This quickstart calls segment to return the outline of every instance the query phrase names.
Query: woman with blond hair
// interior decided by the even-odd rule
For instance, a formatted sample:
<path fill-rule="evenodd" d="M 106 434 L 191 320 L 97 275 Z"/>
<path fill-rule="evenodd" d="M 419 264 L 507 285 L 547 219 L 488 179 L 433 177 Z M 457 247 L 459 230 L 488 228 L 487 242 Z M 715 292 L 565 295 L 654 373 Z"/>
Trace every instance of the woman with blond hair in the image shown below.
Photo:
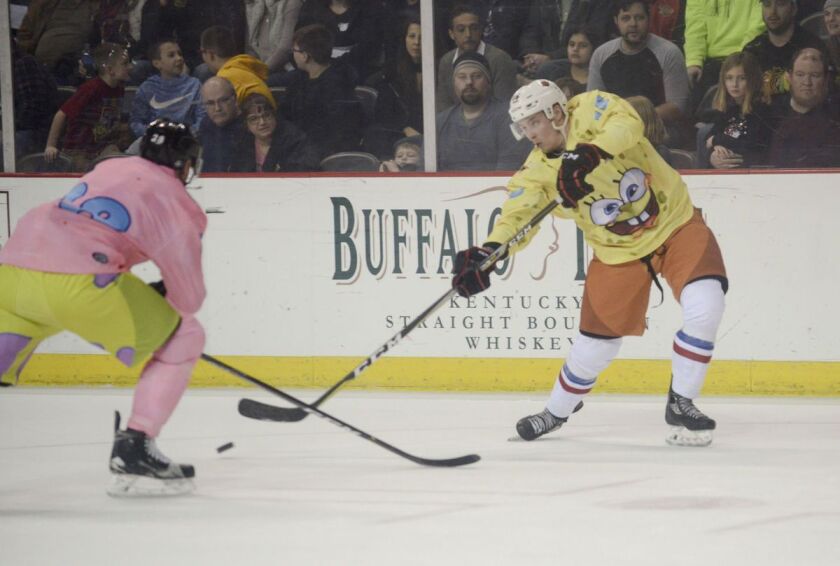
<path fill-rule="evenodd" d="M 712 105 L 717 114 L 714 124 L 705 145 L 707 150 L 711 152 L 709 159 L 713 168 L 724 169 L 764 165 L 773 131 L 770 109 L 762 93 L 762 73 L 757 59 L 748 52 L 730 54 L 723 62 L 719 76 L 718 88 Z"/>

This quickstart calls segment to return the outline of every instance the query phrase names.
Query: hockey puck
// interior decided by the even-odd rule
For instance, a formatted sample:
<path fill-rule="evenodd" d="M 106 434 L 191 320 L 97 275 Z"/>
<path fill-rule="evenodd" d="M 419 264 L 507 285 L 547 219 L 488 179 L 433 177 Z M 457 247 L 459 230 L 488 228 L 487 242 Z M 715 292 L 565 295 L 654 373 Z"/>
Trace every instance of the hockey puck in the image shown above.
<path fill-rule="evenodd" d="M 229 442 L 227 443 L 217 447 L 217 453 L 221 453 L 230 449 L 234 447 L 234 446 L 233 442 Z"/>

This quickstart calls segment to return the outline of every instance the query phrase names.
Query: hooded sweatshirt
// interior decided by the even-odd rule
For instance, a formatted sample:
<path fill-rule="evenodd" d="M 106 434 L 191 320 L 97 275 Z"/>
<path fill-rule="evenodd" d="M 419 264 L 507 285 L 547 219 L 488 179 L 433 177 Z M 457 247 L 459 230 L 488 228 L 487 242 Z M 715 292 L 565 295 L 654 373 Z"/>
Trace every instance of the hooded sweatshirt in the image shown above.
<path fill-rule="evenodd" d="M 266 97 L 276 109 L 276 103 L 271 92 L 265 82 L 268 76 L 268 69 L 266 65 L 251 55 L 236 55 L 227 60 L 217 73 L 217 76 L 227 79 L 234 87 L 237 97 L 237 103 L 241 105 L 250 94 L 260 94 Z"/>
<path fill-rule="evenodd" d="M 702 66 L 705 60 L 711 58 L 722 58 L 739 51 L 749 42 L 766 29 L 762 17 L 762 4 L 754 0 L 688 0 L 686 7 L 685 28 L 685 52 L 686 66 Z"/>
<path fill-rule="evenodd" d="M 205 114 L 204 108 L 201 104 L 200 95 L 201 84 L 198 79 L 190 76 L 180 76 L 170 79 L 165 79 L 159 75 L 153 75 L 140 85 L 132 102 L 132 107 L 130 117 L 130 127 L 135 136 L 142 136 L 148 124 L 158 118 L 165 118 L 188 125 L 194 133 L 198 131 L 198 127 Z"/>

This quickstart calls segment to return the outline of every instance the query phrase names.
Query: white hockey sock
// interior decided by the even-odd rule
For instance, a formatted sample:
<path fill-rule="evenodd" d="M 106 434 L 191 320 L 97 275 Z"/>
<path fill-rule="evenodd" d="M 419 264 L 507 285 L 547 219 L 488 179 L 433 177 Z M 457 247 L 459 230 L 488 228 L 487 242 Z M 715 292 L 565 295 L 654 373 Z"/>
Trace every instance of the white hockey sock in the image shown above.
<path fill-rule="evenodd" d="M 718 280 L 704 279 L 689 284 L 682 291 L 680 301 L 683 311 L 683 328 L 677 332 L 674 339 L 672 357 L 672 388 L 677 394 L 693 399 L 700 394 L 712 356 L 715 337 L 724 311 L 724 293 Z"/>
<path fill-rule="evenodd" d="M 598 339 L 578 334 L 550 395 L 546 407 L 555 417 L 565 418 L 569 416 L 580 401 L 594 386 L 598 376 L 611 362 L 617 354 L 622 342 L 621 338 L 611 339 Z"/>

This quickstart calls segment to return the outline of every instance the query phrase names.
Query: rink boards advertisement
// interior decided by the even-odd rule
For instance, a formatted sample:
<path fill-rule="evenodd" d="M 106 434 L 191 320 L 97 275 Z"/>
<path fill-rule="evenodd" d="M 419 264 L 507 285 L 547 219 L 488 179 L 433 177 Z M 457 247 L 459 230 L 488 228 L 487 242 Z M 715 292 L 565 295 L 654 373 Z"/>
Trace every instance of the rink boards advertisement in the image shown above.
<path fill-rule="evenodd" d="M 209 296 L 199 316 L 208 333 L 207 352 L 233 361 L 274 383 L 289 386 L 325 386 L 339 379 L 447 292 L 455 252 L 483 242 L 507 197 L 506 176 L 324 177 L 206 177 L 191 194 L 208 211 L 209 227 L 204 239 L 204 267 Z M 837 174 L 758 174 L 685 176 L 693 200 L 721 244 L 731 285 L 706 390 L 713 393 L 840 394 L 840 340 L 835 329 L 840 310 L 835 291 L 840 269 L 834 259 L 840 238 L 835 232 L 832 212 L 840 205 Z M 586 269 L 592 255 L 572 221 L 548 216 L 527 248 L 497 266 L 489 291 L 469 299 L 452 297 L 357 380 L 360 387 L 472 390 L 543 390 L 549 388 L 577 332 Z M 598 382 L 600 391 L 649 392 L 667 389 L 673 333 L 680 327 L 680 310 L 664 280 L 665 297 L 652 285 L 645 336 L 625 339 L 619 358 Z M 26 382 L 132 383 L 133 376 L 79 340 L 64 334 L 45 343 L 23 377 Z M 32 206 L 62 195 L 74 185 L 74 178 L 0 178 L 0 246 L 12 224 Z M 198 366 L 194 385 L 231 384 L 210 368 Z M 149 281 L 158 275 L 150 265 L 135 270 Z"/>

